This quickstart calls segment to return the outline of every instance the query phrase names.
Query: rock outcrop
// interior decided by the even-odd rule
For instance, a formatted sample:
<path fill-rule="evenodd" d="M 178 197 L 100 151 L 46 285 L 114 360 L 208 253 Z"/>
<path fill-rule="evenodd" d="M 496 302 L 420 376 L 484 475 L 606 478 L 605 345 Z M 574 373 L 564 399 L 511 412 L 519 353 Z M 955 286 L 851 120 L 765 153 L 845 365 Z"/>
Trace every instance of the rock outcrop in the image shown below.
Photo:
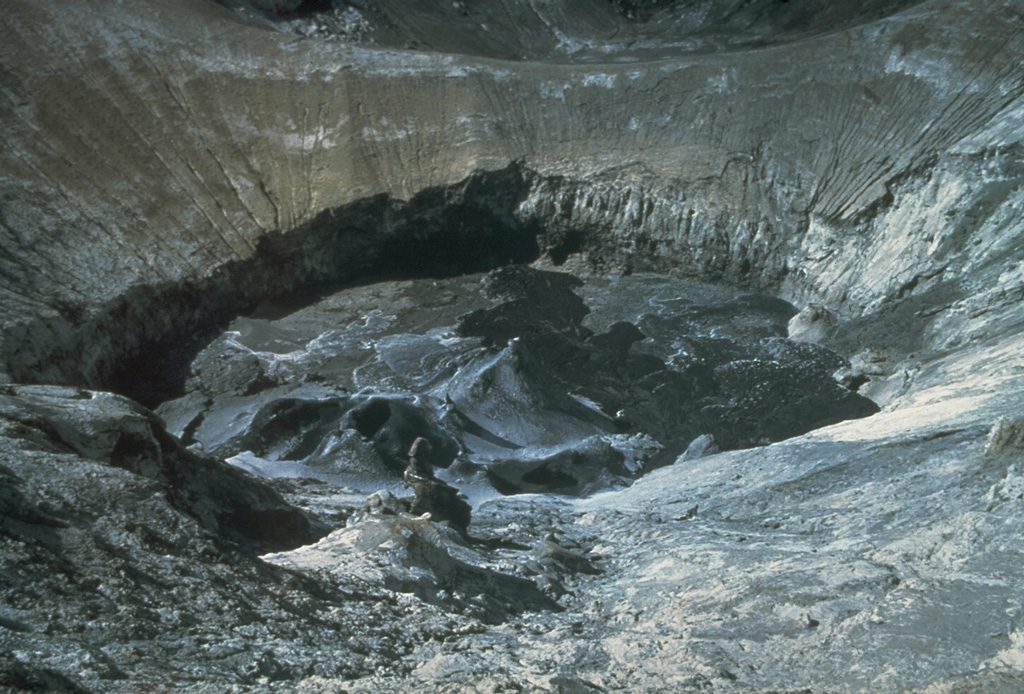
<path fill-rule="evenodd" d="M 165 431 L 163 423 L 153 414 L 124 397 L 67 388 L 6 386 L 0 394 L 0 415 L 10 436 L 30 447 L 116 468 L 155 485 L 171 507 L 193 518 L 208 531 L 253 552 L 289 549 L 316 540 L 326 532 L 275 493 L 244 473 L 215 459 L 187 449 Z M 68 503 L 83 514 L 92 505 L 106 505 L 110 499 L 71 498 Z M 22 493 L 10 490 L 17 497 Z"/>

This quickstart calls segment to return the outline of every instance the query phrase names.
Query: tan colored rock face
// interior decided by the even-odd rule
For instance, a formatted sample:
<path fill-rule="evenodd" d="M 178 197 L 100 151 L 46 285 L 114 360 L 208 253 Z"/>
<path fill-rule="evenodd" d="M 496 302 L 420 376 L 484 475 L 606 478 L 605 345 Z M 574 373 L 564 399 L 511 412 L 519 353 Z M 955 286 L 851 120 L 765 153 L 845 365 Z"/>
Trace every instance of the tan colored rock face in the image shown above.
<path fill-rule="evenodd" d="M 141 337 L 118 316 L 117 302 L 131 287 L 172 287 L 252 257 L 264 237 L 290 232 L 324 211 L 381 193 L 405 200 L 426 187 L 456 183 L 476 170 L 500 169 L 515 159 L 540 174 L 519 214 L 559 236 L 574 230 L 653 269 L 671 268 L 769 287 L 784 284 L 792 297 L 822 297 L 857 312 L 922 284 L 912 278 L 938 253 L 933 277 L 949 278 L 988 261 L 992 244 L 971 245 L 979 228 L 1002 227 L 1015 201 L 1013 108 L 1021 90 L 1015 17 L 1008 9 L 949 1 L 922 3 L 878 21 L 770 48 L 703 55 L 685 53 L 652 61 L 587 64 L 510 62 L 300 38 L 254 23 L 212 3 L 163 0 L 140 7 L 119 2 L 55 2 L 15 2 L 5 14 L 3 129 L 5 364 L 14 379 L 105 382 L 115 361 L 176 337 L 173 326 L 147 321 Z M 155 308 L 152 297 L 127 300 L 145 315 Z M 597 252 L 593 267 L 623 268 L 623 258 L 608 265 Z M 923 229 L 921 213 L 935 217 Z"/>

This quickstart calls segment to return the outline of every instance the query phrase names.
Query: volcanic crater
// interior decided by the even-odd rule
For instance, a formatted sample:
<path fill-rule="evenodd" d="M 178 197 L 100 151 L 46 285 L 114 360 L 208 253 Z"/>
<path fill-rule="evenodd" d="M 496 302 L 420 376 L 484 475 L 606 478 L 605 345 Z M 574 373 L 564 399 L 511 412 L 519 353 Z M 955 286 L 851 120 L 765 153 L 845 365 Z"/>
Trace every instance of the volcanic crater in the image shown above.
<path fill-rule="evenodd" d="M 501 0 L 491 3 L 421 0 L 8 0 L 0 14 L 0 491 L 0 690 L 71 692 L 465 692 L 1017 692 L 1022 688 L 1024 387 L 1024 15 L 1015 1 L 875 0 L 850 5 L 816 0 Z"/>

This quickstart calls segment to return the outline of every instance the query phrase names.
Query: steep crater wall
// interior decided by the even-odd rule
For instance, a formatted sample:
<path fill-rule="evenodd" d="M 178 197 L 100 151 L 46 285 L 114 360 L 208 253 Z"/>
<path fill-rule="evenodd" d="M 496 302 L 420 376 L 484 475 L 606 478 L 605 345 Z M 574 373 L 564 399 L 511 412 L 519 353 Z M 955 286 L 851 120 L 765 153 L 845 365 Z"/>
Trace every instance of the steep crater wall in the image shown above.
<path fill-rule="evenodd" d="M 988 316 L 1011 308 L 1019 289 L 1019 114 L 1024 85 L 1019 65 L 1019 16 L 998 2 L 983 7 L 953 0 L 887 5 L 831 37 L 811 32 L 798 42 L 761 49 L 667 59 L 591 65 L 520 63 L 352 45 L 274 32 L 212 2 L 159 0 L 140 12 L 121 2 L 19 2 L 5 16 L 3 154 L 0 218 L 4 334 L 0 365 L 8 380 L 114 387 L 151 402 L 177 378 L 153 370 L 170 346 L 185 344 L 262 302 L 305 301 L 338 286 L 380 277 L 457 273 L 540 256 L 565 269 L 586 273 L 670 272 L 772 292 L 801 304 L 820 300 L 870 334 L 873 314 L 886 311 L 894 325 L 913 318 L 916 345 L 989 330 Z"/>
<path fill-rule="evenodd" d="M 6 370 L 12 381 L 72 384 L 112 389 L 152 405 L 175 394 L 196 351 L 232 318 L 259 309 L 276 312 L 302 307 L 345 286 L 382 280 L 453 276 L 536 260 L 590 275 L 628 274 L 635 271 L 664 272 L 766 291 L 778 290 L 786 261 L 772 256 L 782 242 L 770 225 L 741 225 L 741 234 L 730 233 L 729 220 L 698 217 L 679 195 L 672 199 L 616 179 L 589 181 L 543 176 L 517 162 L 499 171 L 481 171 L 452 186 L 429 188 L 404 201 L 381 194 L 325 211 L 295 228 L 263 236 L 250 257 L 224 263 L 205 277 L 155 284 L 135 284 L 107 305 L 69 304 L 60 307 L 58 315 L 22 323 L 6 335 Z"/>
<path fill-rule="evenodd" d="M 931 347 L 956 347 L 991 331 L 988 319 L 971 329 L 972 318 L 1012 308 L 1024 291 L 1015 256 L 1001 252 L 1016 245 L 1020 229 L 1009 227 L 1022 203 L 1019 179 L 1024 160 L 1016 146 L 948 156 L 905 178 L 872 216 L 829 222 L 805 213 L 771 221 L 767 215 L 748 220 L 710 211 L 704 201 L 688 199 L 688 190 L 617 175 L 583 180 L 541 175 L 518 162 L 498 171 L 481 171 L 454 185 L 427 189 L 402 202 L 383 194 L 324 211 L 296 228 L 263 236 L 251 257 L 227 262 L 204 277 L 156 284 L 137 284 L 106 305 L 66 304 L 58 315 L 19 323 L 5 335 L 6 372 L 15 382 L 60 383 L 112 389 L 152 405 L 178 393 L 193 355 L 233 317 L 255 311 L 277 313 L 302 307 L 345 286 L 392 279 L 453 276 L 532 261 L 589 276 L 657 272 L 776 294 L 799 303 L 821 301 L 851 322 L 837 344 L 850 354 L 870 343 L 908 353 Z M 1018 327 L 1013 321 L 1003 324 L 1008 334 Z"/>
<path fill-rule="evenodd" d="M 528 175 L 515 165 L 500 171 L 476 173 L 456 186 L 426 190 L 403 202 L 382 194 L 326 211 L 294 229 L 262 237 L 251 257 L 222 264 L 206 277 L 149 285 L 135 285 L 107 305 L 69 305 L 58 315 L 20 324 L 6 335 L 6 371 L 14 381 L 74 384 L 113 389 L 152 405 L 174 393 L 193 354 L 230 319 L 266 304 L 276 311 L 303 306 L 346 285 L 398 278 L 445 277 L 535 260 L 539 253 L 535 230 L 515 219 L 514 211 L 528 188 Z"/>
<path fill-rule="evenodd" d="M 851 5 L 818 0 L 794 5 L 776 0 L 572 0 L 491 3 L 449 2 L 445 0 L 347 0 L 217 0 L 254 18 L 262 17 L 276 22 L 277 28 L 304 35 L 383 46 L 515 60 L 536 60 L 550 62 L 605 62 L 677 57 L 682 53 L 704 53 L 781 44 L 870 23 L 920 3 L 920 0 L 872 0 Z"/>

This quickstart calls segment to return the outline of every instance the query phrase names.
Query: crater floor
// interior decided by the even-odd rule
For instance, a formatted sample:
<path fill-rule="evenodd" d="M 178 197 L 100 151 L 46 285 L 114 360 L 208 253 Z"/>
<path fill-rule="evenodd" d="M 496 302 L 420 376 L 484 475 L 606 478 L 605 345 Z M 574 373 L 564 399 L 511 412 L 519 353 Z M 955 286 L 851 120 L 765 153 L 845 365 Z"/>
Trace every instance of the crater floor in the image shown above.
<path fill-rule="evenodd" d="M 422 461 L 446 471 L 445 477 L 473 498 L 492 492 L 584 495 L 622 484 L 675 460 L 696 441 L 692 455 L 768 444 L 835 422 L 876 412 L 876 405 L 837 381 L 852 372 L 850 362 L 824 347 L 787 340 L 787 325 L 798 310 L 781 300 L 652 275 L 585 281 L 564 273 L 508 265 L 483 276 L 384 283 L 343 291 L 305 309 L 276 320 L 239 318 L 193 360 L 185 396 L 158 407 L 172 433 L 214 455 L 268 473 L 329 477 L 351 486 L 374 485 L 395 490 L 414 439 L 424 437 L 432 446 Z"/>

